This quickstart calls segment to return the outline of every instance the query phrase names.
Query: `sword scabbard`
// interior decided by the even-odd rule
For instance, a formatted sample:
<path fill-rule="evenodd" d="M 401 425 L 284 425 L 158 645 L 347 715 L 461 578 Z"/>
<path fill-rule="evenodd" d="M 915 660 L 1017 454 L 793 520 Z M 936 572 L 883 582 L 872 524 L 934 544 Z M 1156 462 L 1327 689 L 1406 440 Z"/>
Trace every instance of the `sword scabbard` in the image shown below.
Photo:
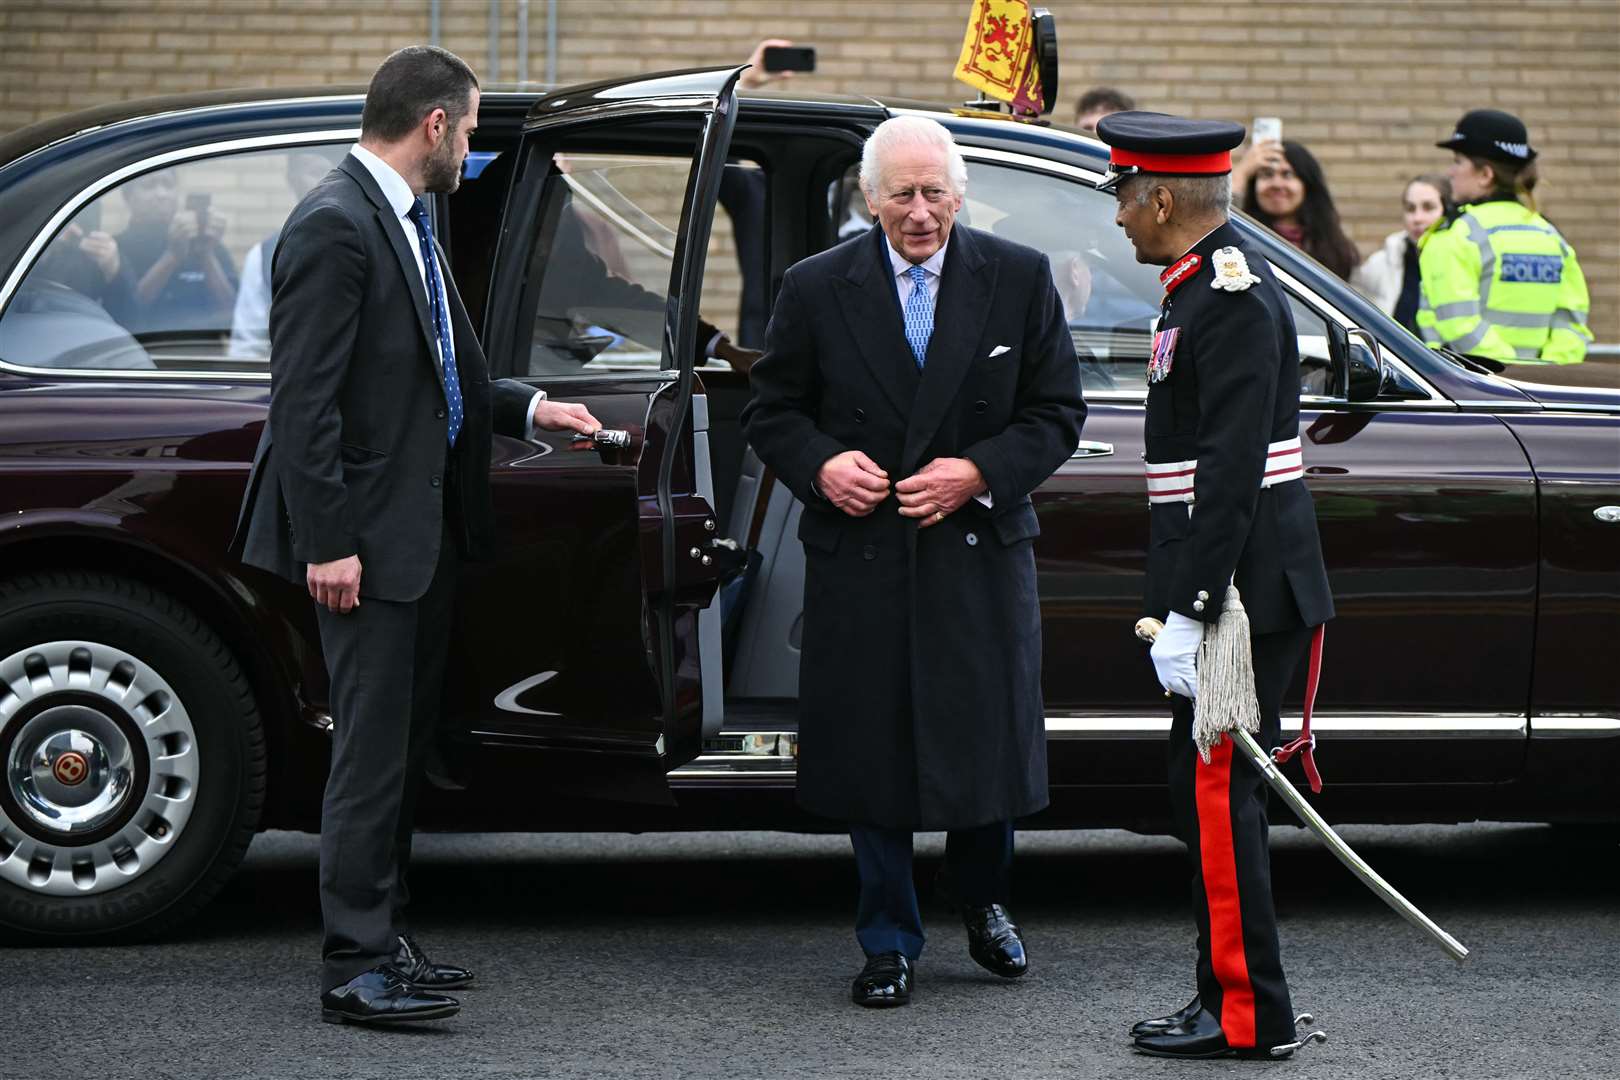
<path fill-rule="evenodd" d="M 1351 848 L 1291 783 L 1249 732 L 1239 729 L 1228 733 L 1243 752 L 1260 771 L 1267 783 L 1311 831 L 1319 837 L 1338 860 L 1397 913 L 1426 933 L 1457 961 L 1464 961 L 1469 955 L 1469 950 L 1402 895 Z"/>

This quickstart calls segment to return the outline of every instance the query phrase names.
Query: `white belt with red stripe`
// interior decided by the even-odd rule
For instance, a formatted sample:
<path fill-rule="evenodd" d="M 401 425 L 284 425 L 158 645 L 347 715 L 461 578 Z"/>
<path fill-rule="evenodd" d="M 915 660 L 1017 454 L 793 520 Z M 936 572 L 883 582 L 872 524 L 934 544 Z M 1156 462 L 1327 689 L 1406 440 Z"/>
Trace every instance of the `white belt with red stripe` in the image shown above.
<path fill-rule="evenodd" d="M 1175 462 L 1145 464 L 1149 503 L 1194 503 L 1195 477 L 1198 462 L 1194 460 Z M 1260 483 L 1262 489 L 1297 480 L 1303 480 L 1304 472 L 1301 441 L 1295 437 L 1268 445 L 1266 467 Z"/>

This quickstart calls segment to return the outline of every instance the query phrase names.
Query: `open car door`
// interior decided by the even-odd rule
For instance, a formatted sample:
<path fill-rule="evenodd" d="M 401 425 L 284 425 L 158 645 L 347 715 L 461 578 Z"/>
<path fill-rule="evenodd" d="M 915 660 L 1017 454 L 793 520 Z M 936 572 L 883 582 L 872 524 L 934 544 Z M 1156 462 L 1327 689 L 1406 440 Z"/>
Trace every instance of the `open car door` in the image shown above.
<path fill-rule="evenodd" d="M 737 67 L 610 82 L 558 91 L 533 105 L 517 147 L 486 166 L 480 184 L 503 183 L 508 190 L 491 277 L 482 334 L 494 376 L 519 379 L 557 400 L 583 403 L 606 429 L 596 442 L 540 430 L 530 440 L 495 436 L 491 478 L 500 548 L 495 560 L 470 566 L 463 579 L 449 698 L 456 705 L 453 773 L 469 784 L 497 781 L 521 801 L 564 792 L 636 801 L 669 801 L 666 773 L 698 755 L 705 726 L 703 666 L 718 664 L 715 616 L 705 610 L 736 557 L 717 539 L 701 407 L 693 413 L 694 367 L 706 355 L 697 306 L 718 190 L 735 121 Z M 709 726 L 718 728 L 718 701 L 707 709 Z"/>

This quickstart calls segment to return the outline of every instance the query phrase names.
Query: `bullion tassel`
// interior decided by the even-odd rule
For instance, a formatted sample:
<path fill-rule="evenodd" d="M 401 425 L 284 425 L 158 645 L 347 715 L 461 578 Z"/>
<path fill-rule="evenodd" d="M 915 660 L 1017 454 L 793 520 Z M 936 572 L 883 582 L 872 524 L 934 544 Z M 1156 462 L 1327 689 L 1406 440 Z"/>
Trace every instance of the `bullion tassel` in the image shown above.
<path fill-rule="evenodd" d="M 1260 721 L 1252 654 L 1250 624 L 1235 585 L 1228 585 L 1222 611 L 1215 625 L 1205 629 L 1197 661 L 1198 690 L 1195 706 L 1193 736 L 1201 757 L 1206 764 L 1211 763 L 1210 751 L 1224 733 L 1241 728 L 1253 734 L 1259 733 Z"/>

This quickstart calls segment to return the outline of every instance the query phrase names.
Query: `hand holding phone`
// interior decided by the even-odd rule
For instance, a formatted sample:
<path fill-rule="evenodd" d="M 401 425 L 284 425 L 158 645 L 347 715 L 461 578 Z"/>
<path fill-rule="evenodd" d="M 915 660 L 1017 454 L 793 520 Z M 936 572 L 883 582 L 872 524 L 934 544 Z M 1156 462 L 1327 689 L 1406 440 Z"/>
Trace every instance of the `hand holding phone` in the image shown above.
<path fill-rule="evenodd" d="M 814 72 L 816 56 L 814 47 L 800 46 L 773 46 L 766 46 L 763 51 L 762 66 L 766 72 Z"/>
<path fill-rule="evenodd" d="M 197 224 L 196 237 L 199 241 L 207 234 L 209 226 L 209 209 L 211 198 L 210 194 L 205 192 L 193 192 L 186 195 L 186 209 L 195 214 Z"/>
<path fill-rule="evenodd" d="M 1259 116 L 1254 119 L 1251 131 L 1251 145 L 1258 145 L 1264 142 L 1271 142 L 1280 143 L 1282 139 L 1282 122 L 1280 117 L 1270 116 Z"/>

